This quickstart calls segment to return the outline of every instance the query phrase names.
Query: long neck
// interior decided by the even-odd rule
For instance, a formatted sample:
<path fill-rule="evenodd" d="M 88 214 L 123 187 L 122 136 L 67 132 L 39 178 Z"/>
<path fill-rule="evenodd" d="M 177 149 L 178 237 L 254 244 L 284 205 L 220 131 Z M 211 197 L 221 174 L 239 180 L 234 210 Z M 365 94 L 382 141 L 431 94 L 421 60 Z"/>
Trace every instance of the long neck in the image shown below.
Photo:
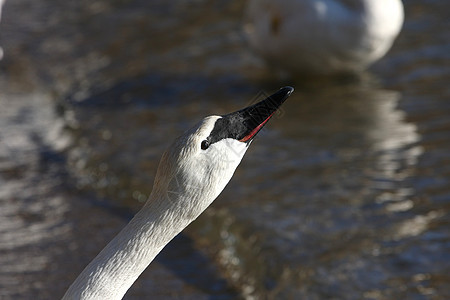
<path fill-rule="evenodd" d="M 174 199 L 155 197 L 151 197 L 146 204 L 129 223 L 97 256 L 84 270 L 70 287 L 62 299 L 121 299 L 127 291 L 165 245 L 198 216 L 187 216 L 174 209 Z"/>

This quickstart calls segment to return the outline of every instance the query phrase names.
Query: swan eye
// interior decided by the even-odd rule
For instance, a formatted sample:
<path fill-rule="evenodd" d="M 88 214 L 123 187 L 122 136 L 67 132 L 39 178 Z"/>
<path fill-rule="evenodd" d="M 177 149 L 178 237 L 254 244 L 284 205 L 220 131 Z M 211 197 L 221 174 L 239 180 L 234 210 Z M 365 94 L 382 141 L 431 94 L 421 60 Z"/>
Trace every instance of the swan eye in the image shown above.
<path fill-rule="evenodd" d="M 204 150 L 208 149 L 210 145 L 210 142 L 207 140 L 203 140 L 201 143 L 201 149 Z"/>

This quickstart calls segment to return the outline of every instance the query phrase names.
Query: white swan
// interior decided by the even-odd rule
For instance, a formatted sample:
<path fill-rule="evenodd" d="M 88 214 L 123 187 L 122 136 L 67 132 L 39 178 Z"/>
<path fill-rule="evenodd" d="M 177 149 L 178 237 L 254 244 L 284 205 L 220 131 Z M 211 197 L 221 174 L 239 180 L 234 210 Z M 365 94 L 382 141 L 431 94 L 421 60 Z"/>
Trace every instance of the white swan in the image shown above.
<path fill-rule="evenodd" d="M 121 299 L 126 292 L 164 246 L 182 230 L 202 213 L 222 191 L 231 178 L 252 140 L 278 108 L 293 91 L 292 87 L 285 87 L 263 101 L 242 110 L 223 116 L 211 116 L 204 119 L 176 140 L 164 153 L 158 168 L 152 192 L 148 200 L 143 207 L 129 223 L 97 256 L 83 271 L 69 288 L 62 299 Z"/>
<path fill-rule="evenodd" d="M 250 45 L 271 65 L 275 65 L 290 73 L 307 73 L 328 74 L 344 72 L 357 72 L 362 70 L 385 55 L 400 31 L 403 23 L 404 14 L 402 0 L 250 0 L 247 10 L 247 19 L 246 30 Z"/>

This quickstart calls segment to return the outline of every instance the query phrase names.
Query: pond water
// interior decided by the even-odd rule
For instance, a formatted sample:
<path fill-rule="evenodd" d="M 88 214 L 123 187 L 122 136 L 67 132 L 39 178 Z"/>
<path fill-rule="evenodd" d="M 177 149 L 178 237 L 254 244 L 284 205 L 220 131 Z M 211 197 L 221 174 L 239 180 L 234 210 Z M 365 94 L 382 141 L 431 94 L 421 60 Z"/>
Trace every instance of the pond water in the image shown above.
<path fill-rule="evenodd" d="M 450 299 L 450 86 L 450 40 L 449 1 L 405 1 L 406 21 L 402 32 L 388 55 L 359 78 L 295 78 L 287 81 L 276 79 L 248 49 L 241 25 L 245 2 L 213 1 L 53 1 L 11 0 L 5 3 L 0 30 L 0 44 L 5 52 L 0 67 L 0 299 L 58 299 L 83 268 L 126 223 L 148 197 L 160 156 L 173 139 L 206 115 L 235 111 L 288 84 L 297 88 L 280 112 L 256 138 L 227 188 L 206 212 L 168 245 L 128 292 L 125 299 L 378 299 Z"/>

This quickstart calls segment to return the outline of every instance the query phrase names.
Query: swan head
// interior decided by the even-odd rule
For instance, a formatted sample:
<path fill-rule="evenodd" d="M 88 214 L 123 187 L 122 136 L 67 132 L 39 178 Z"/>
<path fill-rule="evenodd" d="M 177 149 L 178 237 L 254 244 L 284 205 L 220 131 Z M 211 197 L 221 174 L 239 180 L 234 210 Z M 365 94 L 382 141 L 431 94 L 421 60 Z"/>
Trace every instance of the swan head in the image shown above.
<path fill-rule="evenodd" d="M 246 108 L 226 115 L 206 117 L 189 130 L 175 140 L 168 148 L 163 155 L 156 175 L 153 192 L 159 194 L 153 199 L 164 199 L 164 205 L 168 205 L 177 209 L 177 215 L 192 219 L 196 218 L 222 191 L 231 178 L 249 146 L 257 134 L 292 92 L 293 88 L 285 87 L 262 101 Z"/>

